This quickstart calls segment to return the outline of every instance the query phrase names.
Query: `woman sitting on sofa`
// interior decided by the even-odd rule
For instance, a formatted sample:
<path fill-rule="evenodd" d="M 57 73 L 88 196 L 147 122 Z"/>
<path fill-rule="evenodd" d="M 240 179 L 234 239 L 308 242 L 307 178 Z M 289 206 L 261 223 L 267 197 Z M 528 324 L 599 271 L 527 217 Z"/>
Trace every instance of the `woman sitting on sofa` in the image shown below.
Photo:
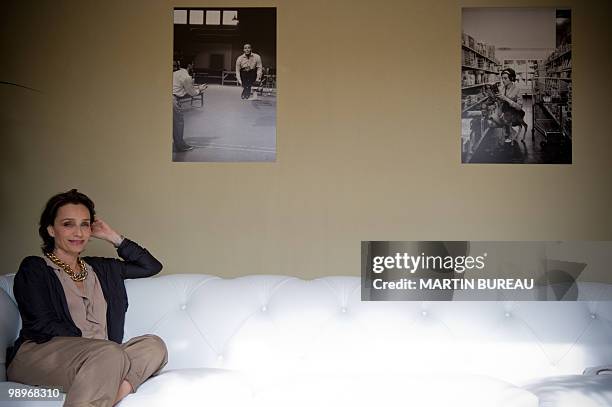
<path fill-rule="evenodd" d="M 101 219 L 95 217 L 94 203 L 85 195 L 75 189 L 53 196 L 48 202 L 40 218 L 39 233 L 43 241 L 43 257 L 29 256 L 23 260 L 14 280 L 14 294 L 22 319 L 22 328 L 14 346 L 8 349 L 7 380 L 33 385 L 59 386 L 67 393 L 64 406 L 112 406 L 131 392 L 135 392 L 140 384 L 160 371 L 167 362 L 167 349 L 162 339 L 154 335 L 145 335 L 133 338 L 122 344 L 125 315 L 128 305 L 124 279 L 148 277 L 159 273 L 162 266 L 147 250 L 119 234 Z M 95 257 L 80 257 L 91 237 L 102 239 L 114 245 L 122 259 Z"/>

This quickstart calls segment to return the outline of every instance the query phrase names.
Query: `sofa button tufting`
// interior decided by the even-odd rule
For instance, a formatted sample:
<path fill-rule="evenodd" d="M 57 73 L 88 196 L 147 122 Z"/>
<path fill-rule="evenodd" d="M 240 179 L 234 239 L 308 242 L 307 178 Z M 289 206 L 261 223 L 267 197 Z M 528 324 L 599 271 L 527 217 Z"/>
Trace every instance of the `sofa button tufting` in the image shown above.
<path fill-rule="evenodd" d="M 506 318 L 508 318 L 512 316 L 513 315 L 509 312 L 506 312 L 505 315 Z"/>
<path fill-rule="evenodd" d="M 592 319 L 596 319 L 597 317 L 598 316 L 594 313 L 593 313 L 590 315 Z"/>
<path fill-rule="evenodd" d="M 180 309 L 182 310 L 186 310 L 187 307 L 186 304 L 181 304 Z"/>
<path fill-rule="evenodd" d="M 347 312 L 347 308 L 346 307 L 342 307 L 341 310 L 342 313 L 346 313 Z"/>
<path fill-rule="evenodd" d="M 265 305 L 261 307 L 261 311 L 264 312 L 268 311 L 267 310 L 267 305 L 266 307 Z"/>
<path fill-rule="evenodd" d="M 427 316 L 428 315 L 427 311 L 423 311 L 421 312 L 422 316 Z"/>

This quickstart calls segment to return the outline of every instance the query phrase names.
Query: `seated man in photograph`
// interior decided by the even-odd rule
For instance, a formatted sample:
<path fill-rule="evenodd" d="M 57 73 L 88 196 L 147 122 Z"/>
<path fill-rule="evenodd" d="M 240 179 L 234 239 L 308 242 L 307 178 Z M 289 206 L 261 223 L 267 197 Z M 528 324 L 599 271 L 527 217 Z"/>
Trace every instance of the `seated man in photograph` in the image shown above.
<path fill-rule="evenodd" d="M 196 85 L 194 85 L 193 79 L 185 68 L 180 68 L 180 62 L 175 60 L 173 63 L 173 87 L 172 91 L 173 95 L 173 152 L 185 152 L 193 149 L 194 147 L 189 145 L 183 140 L 184 124 L 184 116 L 179 99 L 188 96 L 195 96 L 200 94 L 203 89 Z"/>

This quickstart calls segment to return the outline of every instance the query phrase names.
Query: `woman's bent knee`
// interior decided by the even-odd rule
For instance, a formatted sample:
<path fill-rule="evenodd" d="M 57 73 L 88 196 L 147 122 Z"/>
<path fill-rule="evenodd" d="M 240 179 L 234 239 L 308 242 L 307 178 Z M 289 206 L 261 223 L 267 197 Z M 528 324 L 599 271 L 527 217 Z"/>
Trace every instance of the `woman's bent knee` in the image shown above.
<path fill-rule="evenodd" d="M 89 361 L 101 369 L 108 369 L 126 371 L 129 369 L 130 363 L 130 359 L 124 350 L 116 342 L 109 341 L 100 347 L 92 353 Z"/>
<path fill-rule="evenodd" d="M 157 354 L 163 355 L 167 355 L 167 348 L 165 343 L 162 338 L 156 335 L 151 334 L 145 335 L 146 339 L 147 337 L 148 345 L 153 349 L 151 350 Z"/>
<path fill-rule="evenodd" d="M 162 338 L 156 335 L 149 334 L 151 335 L 146 335 L 148 344 L 150 346 L 152 359 L 159 361 L 159 368 L 156 373 L 157 373 L 167 364 L 168 354 L 167 347 L 165 343 Z"/>

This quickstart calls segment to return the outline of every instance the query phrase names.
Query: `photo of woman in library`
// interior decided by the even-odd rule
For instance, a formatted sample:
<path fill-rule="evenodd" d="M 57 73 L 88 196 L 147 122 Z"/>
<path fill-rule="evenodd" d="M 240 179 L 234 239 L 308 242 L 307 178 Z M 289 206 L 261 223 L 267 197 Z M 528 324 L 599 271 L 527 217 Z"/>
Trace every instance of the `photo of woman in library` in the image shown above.
<path fill-rule="evenodd" d="M 572 77 L 571 54 L 571 10 L 548 8 L 462 8 L 461 111 L 461 151 L 462 163 L 572 164 Z"/>

